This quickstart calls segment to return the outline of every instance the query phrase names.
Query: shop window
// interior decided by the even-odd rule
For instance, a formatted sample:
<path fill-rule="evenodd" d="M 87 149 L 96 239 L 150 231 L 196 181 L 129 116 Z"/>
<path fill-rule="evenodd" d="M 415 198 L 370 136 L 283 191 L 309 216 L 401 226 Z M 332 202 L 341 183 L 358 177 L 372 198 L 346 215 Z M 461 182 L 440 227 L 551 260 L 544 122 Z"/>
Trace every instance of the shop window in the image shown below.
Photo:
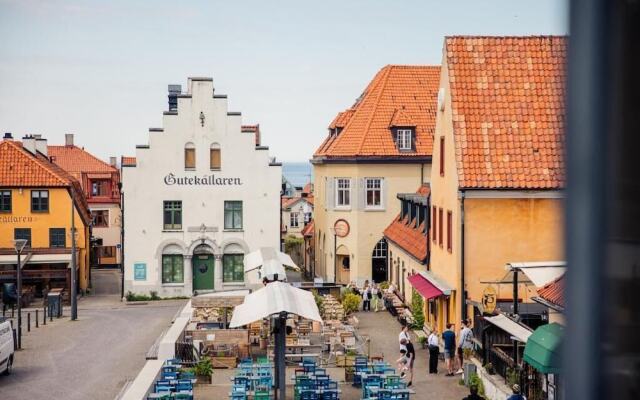
<path fill-rule="evenodd" d="M 91 183 L 91 196 L 99 197 L 100 196 L 110 196 L 110 181 L 108 180 L 92 180 Z"/>
<path fill-rule="evenodd" d="M 220 170 L 221 168 L 221 150 L 219 144 L 215 143 L 211 145 L 210 152 L 210 169 L 213 170 Z"/>
<path fill-rule="evenodd" d="M 109 211 L 107 210 L 92 210 L 91 213 L 94 227 L 108 227 L 109 225 Z"/>
<path fill-rule="evenodd" d="M 196 168 L 196 160 L 195 147 L 193 143 L 187 143 L 185 146 L 185 154 L 184 159 L 185 169 L 187 169 L 191 170 Z"/>
<path fill-rule="evenodd" d="M 447 250 L 452 253 L 452 213 L 451 211 L 447 211 Z"/>
<path fill-rule="evenodd" d="M 49 190 L 31 190 L 31 212 L 49 212 Z"/>
<path fill-rule="evenodd" d="M 50 247 L 53 248 L 57 247 L 62 248 L 66 247 L 66 237 L 65 228 L 49 228 L 49 237 Z"/>
<path fill-rule="evenodd" d="M 438 243 L 441 248 L 443 245 L 443 209 L 439 207 L 438 214 L 438 220 L 439 218 L 438 225 Z"/>
<path fill-rule="evenodd" d="M 242 201 L 224 201 L 224 229 L 230 230 L 243 229 L 242 206 Z"/>
<path fill-rule="evenodd" d="M 336 178 L 336 202 L 335 200 L 336 207 L 341 207 L 345 208 L 350 207 L 351 179 L 347 178 Z"/>
<path fill-rule="evenodd" d="M 18 240 L 22 239 L 27 240 L 26 247 L 31 247 L 31 229 L 29 228 L 15 228 L 14 231 L 14 240 Z"/>
<path fill-rule="evenodd" d="M 12 194 L 11 190 L 0 190 L 0 212 L 11 212 L 12 210 Z"/>
<path fill-rule="evenodd" d="M 184 263 L 182 255 L 168 255 L 162 254 L 162 283 L 183 283 L 184 279 L 184 269 L 183 265 Z"/>
<path fill-rule="evenodd" d="M 365 178 L 366 202 L 366 207 L 371 208 L 382 208 L 382 190 L 383 180 L 380 178 Z"/>
<path fill-rule="evenodd" d="M 163 221 L 163 225 L 165 230 L 178 230 L 182 229 L 182 201 L 164 201 Z"/>
<path fill-rule="evenodd" d="M 244 254 L 223 254 L 223 282 L 244 282 L 244 263 L 243 265 Z"/>
<path fill-rule="evenodd" d="M 290 226 L 293 227 L 298 227 L 299 225 L 299 213 L 295 212 L 291 212 L 290 215 Z"/>

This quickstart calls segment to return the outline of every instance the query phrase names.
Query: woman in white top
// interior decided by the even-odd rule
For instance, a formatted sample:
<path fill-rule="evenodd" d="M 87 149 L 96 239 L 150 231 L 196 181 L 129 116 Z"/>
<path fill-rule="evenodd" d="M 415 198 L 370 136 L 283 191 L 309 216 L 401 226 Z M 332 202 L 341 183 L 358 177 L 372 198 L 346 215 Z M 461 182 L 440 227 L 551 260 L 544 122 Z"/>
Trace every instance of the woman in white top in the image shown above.
<path fill-rule="evenodd" d="M 429 353 L 429 374 L 437 374 L 437 370 L 439 350 L 439 340 L 438 335 L 435 329 L 429 336 L 427 341 L 428 345 Z"/>
<path fill-rule="evenodd" d="M 399 334 L 398 341 L 399 339 L 400 350 L 405 350 L 406 352 L 406 347 L 405 345 L 401 343 L 403 338 L 404 339 L 408 342 L 410 342 L 410 336 L 408 332 L 408 326 L 404 325 L 400 333 Z"/>

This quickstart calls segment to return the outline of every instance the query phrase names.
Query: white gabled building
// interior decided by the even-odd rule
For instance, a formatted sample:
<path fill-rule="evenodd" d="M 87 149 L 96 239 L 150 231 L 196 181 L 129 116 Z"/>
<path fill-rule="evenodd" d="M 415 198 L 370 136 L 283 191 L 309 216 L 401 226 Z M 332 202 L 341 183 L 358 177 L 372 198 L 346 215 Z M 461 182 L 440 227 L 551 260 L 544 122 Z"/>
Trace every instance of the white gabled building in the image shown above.
<path fill-rule="evenodd" d="M 281 166 L 270 158 L 267 147 L 260 146 L 257 132 L 241 128 L 241 113 L 228 111 L 226 95 L 215 95 L 212 78 L 189 78 L 186 95 L 178 85 L 169 85 L 169 111 L 164 111 L 163 128 L 150 128 L 148 145 L 136 146 L 136 157 L 122 157 L 125 237 L 124 243 L 125 291 L 148 294 L 154 290 L 161 296 L 192 295 L 194 291 L 227 290 L 245 286 L 243 267 L 243 254 L 264 247 L 279 248 L 279 208 L 282 173 Z"/>

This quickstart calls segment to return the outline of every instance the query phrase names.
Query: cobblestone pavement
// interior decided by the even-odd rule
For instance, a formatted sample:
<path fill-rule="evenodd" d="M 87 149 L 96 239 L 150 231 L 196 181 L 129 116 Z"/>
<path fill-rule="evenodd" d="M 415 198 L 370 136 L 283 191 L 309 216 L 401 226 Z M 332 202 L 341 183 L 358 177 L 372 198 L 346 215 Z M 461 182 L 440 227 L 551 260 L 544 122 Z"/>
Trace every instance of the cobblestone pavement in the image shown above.
<path fill-rule="evenodd" d="M 137 305 L 127 305 L 120 301 L 119 292 L 115 295 L 102 295 L 85 297 L 79 301 L 77 322 L 68 320 L 69 310 L 65 308 L 65 316 L 37 329 L 32 327 L 32 332 L 23 334 L 23 350 L 17 352 L 13 372 L 10 376 L 0 376 L 0 400 L 39 399 L 62 399 L 69 400 L 104 399 L 113 400 L 127 380 L 133 379 L 145 363 L 145 355 L 158 336 L 169 326 L 173 317 L 186 301 L 163 301 Z"/>

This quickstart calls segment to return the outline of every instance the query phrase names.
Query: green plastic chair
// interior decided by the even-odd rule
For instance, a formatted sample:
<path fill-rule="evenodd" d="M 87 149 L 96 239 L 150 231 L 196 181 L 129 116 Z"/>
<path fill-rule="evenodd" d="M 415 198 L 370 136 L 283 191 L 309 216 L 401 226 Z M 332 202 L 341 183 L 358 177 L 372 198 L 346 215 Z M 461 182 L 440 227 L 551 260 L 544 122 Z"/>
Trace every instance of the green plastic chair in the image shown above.
<path fill-rule="evenodd" d="M 271 400 L 271 396 L 270 391 L 266 390 L 256 390 L 254 394 L 254 400 Z"/>

